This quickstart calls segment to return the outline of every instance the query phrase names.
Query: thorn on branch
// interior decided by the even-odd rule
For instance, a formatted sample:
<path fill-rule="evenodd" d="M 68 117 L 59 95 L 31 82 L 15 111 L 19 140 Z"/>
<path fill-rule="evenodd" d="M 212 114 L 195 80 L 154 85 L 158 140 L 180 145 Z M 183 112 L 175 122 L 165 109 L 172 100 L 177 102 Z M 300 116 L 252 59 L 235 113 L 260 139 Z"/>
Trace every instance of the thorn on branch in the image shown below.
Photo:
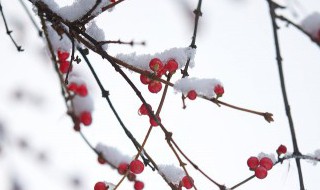
<path fill-rule="evenodd" d="M 102 97 L 108 97 L 110 95 L 109 91 L 104 90 L 103 92 L 102 90 Z"/>

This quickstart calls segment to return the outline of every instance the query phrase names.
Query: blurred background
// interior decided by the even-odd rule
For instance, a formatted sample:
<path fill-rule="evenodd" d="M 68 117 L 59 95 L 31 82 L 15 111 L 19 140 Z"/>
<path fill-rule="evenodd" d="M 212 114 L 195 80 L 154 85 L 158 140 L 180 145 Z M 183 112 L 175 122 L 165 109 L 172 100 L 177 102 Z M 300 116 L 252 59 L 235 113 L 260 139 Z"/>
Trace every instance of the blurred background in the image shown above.
<path fill-rule="evenodd" d="M 175 140 L 189 157 L 210 176 L 216 181 L 229 187 L 234 185 L 253 174 L 246 165 L 247 159 L 260 153 L 274 153 L 280 144 L 287 145 L 289 153 L 293 151 L 289 129 L 280 88 L 269 9 L 266 1 L 242 0 L 213 0 L 203 1 L 197 41 L 196 66 L 189 71 L 190 76 L 202 78 L 218 78 L 224 85 L 225 93 L 221 100 L 239 106 L 274 114 L 274 123 L 268 123 L 261 117 L 224 107 L 219 107 L 201 99 L 187 102 L 187 109 L 182 109 L 181 95 L 170 89 L 161 115 L 162 123 L 172 132 Z M 9 25 L 17 42 L 22 45 L 24 52 L 18 53 L 6 33 L 3 20 L 0 21 L 0 80 L 0 190 L 46 190 L 72 189 L 77 190 L 92 189 L 97 181 L 119 182 L 121 176 L 107 165 L 100 165 L 94 152 L 87 146 L 78 133 L 73 130 L 72 122 L 66 113 L 66 108 L 60 90 L 59 81 L 48 56 L 44 40 L 39 38 L 36 30 L 18 1 L 2 0 L 1 3 Z M 127 0 L 115 7 L 114 11 L 104 13 L 96 19 L 97 25 L 104 29 L 107 40 L 146 41 L 146 46 L 109 45 L 108 51 L 112 56 L 121 53 L 153 54 L 174 47 L 186 47 L 190 45 L 194 22 L 193 10 L 197 4 L 197 0 Z M 320 149 L 320 49 L 309 38 L 293 27 L 278 20 L 281 29 L 279 33 L 287 91 L 300 150 L 304 154 L 313 154 L 315 150 Z M 137 111 L 141 104 L 133 91 L 107 61 L 91 52 L 89 57 L 105 88 L 110 91 L 110 97 L 124 123 L 141 144 L 149 126 L 148 118 L 139 116 Z M 81 62 L 77 67 L 83 74 L 95 98 L 95 106 L 92 125 L 82 130 L 92 144 L 102 143 L 114 147 L 130 157 L 136 155 L 136 150 L 121 128 L 104 99 L 102 99 L 98 87 L 85 64 Z M 254 179 L 237 189 L 250 190 L 267 190 L 271 189 L 298 190 L 299 184 L 296 165 L 293 159 L 273 168 L 264 180 Z M 178 166 L 178 162 L 169 148 L 160 127 L 153 130 L 146 146 L 147 151 L 158 164 L 173 164 Z M 279 12 L 298 23 L 309 14 L 320 11 L 320 4 L 318 0 L 280 0 L 276 2 L 289 7 Z M 302 160 L 302 168 L 306 189 L 313 190 L 319 189 L 320 166 Z M 145 183 L 145 189 L 170 189 L 158 174 L 148 168 L 137 178 Z M 126 71 L 131 78 L 140 89 L 146 100 L 156 107 L 160 99 L 160 94 L 150 94 L 145 86 L 140 83 L 138 74 Z M 218 189 L 189 165 L 186 165 L 198 188 L 203 190 Z M 126 180 L 119 189 L 133 189 L 133 183 Z M 58 0 L 60 6 L 71 5 L 72 1 Z M 181 76 L 177 72 L 172 81 L 178 80 Z M 29 10 L 33 8 L 27 0 L 25 2 Z"/>

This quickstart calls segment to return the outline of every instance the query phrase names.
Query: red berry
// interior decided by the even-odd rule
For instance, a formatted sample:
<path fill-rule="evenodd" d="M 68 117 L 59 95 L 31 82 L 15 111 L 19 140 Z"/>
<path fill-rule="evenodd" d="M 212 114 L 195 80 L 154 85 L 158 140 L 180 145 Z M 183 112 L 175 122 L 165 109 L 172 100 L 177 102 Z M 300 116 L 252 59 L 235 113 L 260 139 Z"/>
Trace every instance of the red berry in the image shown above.
<path fill-rule="evenodd" d="M 103 156 L 98 156 L 98 159 L 97 159 L 100 164 L 102 164 L 102 165 L 107 163 L 105 159 L 104 160 Z"/>
<path fill-rule="evenodd" d="M 224 88 L 219 84 L 214 87 L 214 91 L 218 97 L 221 97 L 224 93 Z"/>
<path fill-rule="evenodd" d="M 64 61 L 60 62 L 60 67 L 59 68 L 60 72 L 64 74 L 67 73 L 70 66 L 70 62 L 68 61 Z"/>
<path fill-rule="evenodd" d="M 107 190 L 108 188 L 104 182 L 97 182 L 94 187 L 94 190 Z"/>
<path fill-rule="evenodd" d="M 151 126 L 155 127 L 159 125 L 151 116 L 150 117 L 149 121 Z M 159 122 L 161 122 L 161 120 L 159 116 L 156 116 Z"/>
<path fill-rule="evenodd" d="M 262 166 L 258 166 L 255 171 L 255 176 L 260 179 L 264 179 L 267 175 L 267 169 L 266 168 Z"/>
<path fill-rule="evenodd" d="M 156 72 L 156 76 L 160 78 L 161 78 L 161 76 L 165 74 L 167 70 L 165 66 L 163 68 Z"/>
<path fill-rule="evenodd" d="M 197 96 L 197 94 L 195 90 L 192 90 L 188 92 L 187 97 L 191 100 L 195 100 Z"/>
<path fill-rule="evenodd" d="M 69 56 L 69 52 L 63 51 L 58 50 L 58 54 L 57 52 L 59 60 L 61 61 L 65 61 Z"/>
<path fill-rule="evenodd" d="M 156 58 L 154 58 L 149 62 L 149 66 L 151 70 L 156 72 L 160 71 L 163 67 L 163 64 L 160 59 Z"/>
<path fill-rule="evenodd" d="M 131 181 L 135 181 L 136 179 L 136 175 L 134 173 L 130 172 L 129 172 L 127 176 L 128 180 Z"/>
<path fill-rule="evenodd" d="M 85 84 L 81 84 L 81 85 L 77 87 L 76 92 L 79 96 L 83 96 L 81 97 L 87 96 L 88 92 L 87 88 Z"/>
<path fill-rule="evenodd" d="M 151 81 L 152 80 L 148 77 L 142 74 L 140 76 L 140 81 L 144 84 L 149 84 Z"/>
<path fill-rule="evenodd" d="M 134 160 L 130 163 L 129 167 L 131 172 L 135 174 L 139 174 L 143 172 L 144 168 L 144 164 L 139 160 Z"/>
<path fill-rule="evenodd" d="M 80 122 L 84 124 L 85 126 L 89 126 L 92 122 L 92 117 L 90 112 L 85 111 L 81 113 L 80 118 Z"/>
<path fill-rule="evenodd" d="M 165 67 L 168 72 L 172 74 L 178 69 L 178 63 L 173 59 L 169 60 L 166 64 Z"/>
<path fill-rule="evenodd" d="M 110 0 L 110 2 L 115 3 L 117 1 L 115 0 Z"/>
<path fill-rule="evenodd" d="M 137 190 L 142 190 L 144 187 L 144 183 L 140 181 L 135 181 L 134 185 L 134 189 Z"/>
<path fill-rule="evenodd" d="M 259 159 L 256 157 L 251 157 L 247 160 L 247 164 L 249 168 L 249 169 L 254 170 L 258 167 L 259 163 Z"/>
<path fill-rule="evenodd" d="M 286 146 L 282 145 L 280 145 L 277 150 L 277 154 L 279 155 L 284 154 L 286 154 L 287 150 Z"/>
<path fill-rule="evenodd" d="M 142 104 L 139 109 L 138 112 L 140 115 L 148 115 L 148 112 L 147 106 L 148 106 L 150 109 L 151 111 L 152 109 L 152 108 L 148 103 L 146 107 L 146 105 L 144 104 Z"/>
<path fill-rule="evenodd" d="M 151 81 L 148 85 L 148 90 L 152 93 L 157 93 L 161 91 L 162 87 L 162 83 L 158 81 Z"/>
<path fill-rule="evenodd" d="M 186 188 L 187 189 L 191 189 L 193 186 L 193 180 L 190 176 L 188 177 L 189 176 L 184 176 L 181 181 L 182 186 Z"/>
<path fill-rule="evenodd" d="M 262 157 L 264 158 L 260 159 L 260 165 L 267 169 L 268 170 L 272 169 L 273 165 L 273 163 L 271 159 L 267 157 Z"/>
<path fill-rule="evenodd" d="M 128 169 L 129 165 L 130 164 L 124 163 L 120 163 L 118 167 L 118 173 L 122 175 L 124 175 Z"/>
<path fill-rule="evenodd" d="M 75 92 L 77 90 L 78 86 L 76 83 L 70 83 L 68 86 L 68 90 L 71 91 Z"/>

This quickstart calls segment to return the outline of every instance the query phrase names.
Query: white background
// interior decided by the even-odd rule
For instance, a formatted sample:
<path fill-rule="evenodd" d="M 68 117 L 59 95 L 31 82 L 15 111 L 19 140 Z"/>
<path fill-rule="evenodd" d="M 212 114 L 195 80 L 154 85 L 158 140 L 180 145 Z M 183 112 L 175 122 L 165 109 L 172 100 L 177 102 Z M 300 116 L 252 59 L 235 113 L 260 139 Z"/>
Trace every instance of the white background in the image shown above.
<path fill-rule="evenodd" d="M 220 107 L 203 100 L 188 101 L 186 110 L 182 109 L 181 96 L 170 89 L 161 116 L 162 122 L 173 134 L 175 140 L 190 158 L 216 181 L 230 187 L 253 174 L 246 165 L 246 159 L 261 152 L 274 153 L 279 144 L 284 144 L 292 151 L 291 138 L 282 98 L 276 62 L 271 23 L 267 2 L 248 0 L 217 0 L 203 2 L 197 41 L 196 67 L 189 72 L 190 76 L 206 78 L 217 78 L 223 82 L 226 91 L 221 100 L 240 106 L 260 111 L 273 113 L 275 121 L 270 124 L 261 117 L 224 107 Z M 96 156 L 73 129 L 60 92 L 58 79 L 46 52 L 43 39 L 39 38 L 36 31 L 18 1 L 2 0 L 2 4 L 10 27 L 17 42 L 26 50 L 18 54 L 5 32 L 3 21 L 0 21 L 0 56 L 0 120 L 6 132 L 4 138 L 0 137 L 2 150 L 0 154 L 0 189 L 10 190 L 12 180 L 16 180 L 25 190 L 92 189 L 96 181 L 108 181 L 116 184 L 121 176 L 107 166 L 102 166 L 97 163 Z M 128 0 L 117 6 L 113 12 L 100 15 L 97 22 L 104 30 L 108 40 L 124 40 L 147 41 L 147 47 L 110 45 L 109 54 L 138 52 L 139 54 L 160 52 L 173 47 L 185 47 L 190 45 L 193 28 L 193 17 L 190 11 L 196 7 L 197 1 L 147 0 Z M 314 44 L 305 36 L 294 28 L 278 21 L 281 28 L 279 32 L 287 90 L 300 150 L 304 154 L 312 153 L 320 147 L 320 54 L 319 47 Z M 132 90 L 108 62 L 91 53 L 90 58 L 106 89 L 110 90 L 110 97 L 124 122 L 140 143 L 143 139 L 149 125 L 148 118 L 137 115 L 137 110 L 141 104 Z M 105 100 L 101 99 L 99 90 L 85 64 L 81 63 L 78 67 L 82 69 L 90 88 L 95 97 L 95 110 L 93 114 L 93 124 L 87 128 L 83 128 L 83 132 L 94 145 L 99 142 L 116 147 L 122 152 L 130 156 L 137 154 L 134 147 L 121 129 Z M 296 166 L 293 159 L 273 168 L 264 180 L 254 179 L 239 188 L 249 190 L 257 189 L 262 190 L 274 189 L 295 190 L 299 188 Z M 146 146 L 147 150 L 158 164 L 179 164 L 167 144 L 160 128 L 155 128 Z M 319 190 L 320 168 L 302 160 L 302 167 L 306 190 Z M 145 189 L 169 189 L 160 176 L 148 168 L 138 178 L 145 183 Z M 289 11 L 282 12 L 296 22 L 312 12 L 320 10 L 320 3 L 316 0 L 304 0 L 297 8 L 300 17 L 294 19 Z M 127 72 L 146 98 L 155 108 L 160 99 L 160 94 L 152 95 L 139 81 L 139 74 Z M 187 168 L 200 190 L 218 189 L 188 164 Z M 25 139 L 30 145 L 29 149 L 23 150 L 17 146 L 19 139 Z M 82 185 L 77 189 L 69 183 L 73 176 L 80 178 Z M 39 162 L 36 155 L 40 152 L 45 152 L 48 158 L 47 162 Z M 125 180 L 120 189 L 132 189 L 133 184 Z M 24 95 L 21 99 L 14 98 L 15 91 L 22 91 Z M 173 81 L 180 78 L 178 72 Z"/>

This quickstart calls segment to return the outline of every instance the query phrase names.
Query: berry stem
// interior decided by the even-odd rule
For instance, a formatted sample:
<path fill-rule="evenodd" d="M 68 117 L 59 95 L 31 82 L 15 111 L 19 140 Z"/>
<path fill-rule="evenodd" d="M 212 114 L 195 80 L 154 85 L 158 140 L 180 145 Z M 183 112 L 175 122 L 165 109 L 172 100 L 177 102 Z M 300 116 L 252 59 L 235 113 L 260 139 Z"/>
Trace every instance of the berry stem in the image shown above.
<path fill-rule="evenodd" d="M 230 188 L 232 190 L 233 190 L 244 184 L 254 178 L 255 178 L 255 175 L 253 175 L 249 177 L 241 182 Z"/>

